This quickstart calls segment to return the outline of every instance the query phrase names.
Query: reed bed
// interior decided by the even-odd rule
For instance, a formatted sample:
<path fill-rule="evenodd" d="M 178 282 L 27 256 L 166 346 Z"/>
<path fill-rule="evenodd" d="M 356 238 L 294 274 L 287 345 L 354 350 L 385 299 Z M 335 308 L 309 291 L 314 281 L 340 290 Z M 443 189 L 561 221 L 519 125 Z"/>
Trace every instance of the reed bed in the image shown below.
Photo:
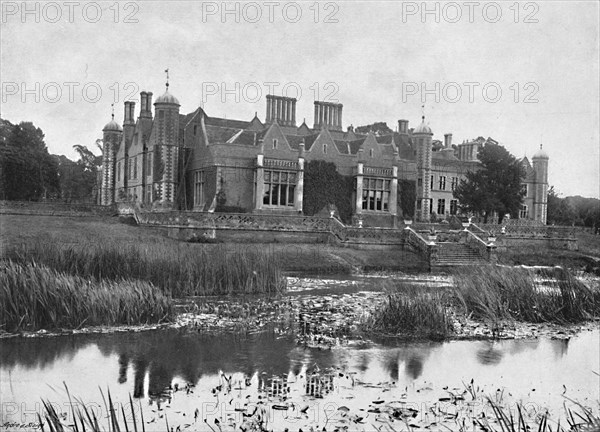
<path fill-rule="evenodd" d="M 475 318 L 495 321 L 509 319 L 537 323 L 545 322 L 566 323 L 579 322 L 600 315 L 600 290 L 588 287 L 566 270 L 556 269 L 553 283 L 545 286 L 539 285 L 532 270 L 521 268 L 492 266 L 466 267 L 454 272 L 454 290 L 456 298 L 466 313 L 471 315 Z"/>
<path fill-rule="evenodd" d="M 286 285 L 275 258 L 272 253 L 248 250 L 232 250 L 222 246 L 206 248 L 200 245 L 183 244 L 166 242 L 160 243 L 125 244 L 103 241 L 86 245 L 64 244 L 50 240 L 44 241 L 39 240 L 14 247 L 5 252 L 6 257 L 18 263 L 40 263 L 54 270 L 85 278 L 94 278 L 101 280 L 135 279 L 151 283 L 173 297 L 234 294 L 278 294 Z"/>
<path fill-rule="evenodd" d="M 380 307 L 365 320 L 364 329 L 369 332 L 415 337 L 424 337 L 432 339 L 445 339 L 451 331 L 451 323 L 447 309 L 447 300 L 445 292 L 427 287 L 417 286 L 404 283 L 400 283 L 388 288 L 389 293 L 386 299 Z"/>
<path fill-rule="evenodd" d="M 167 320 L 172 316 L 173 309 L 171 299 L 150 283 L 137 280 L 126 279 L 111 281 L 75 276 L 54 270 L 32 262 L 26 263 L 17 263 L 5 260 L 0 262 L 0 327 L 7 331 L 31 330 L 61 328 L 78 328 L 82 326 L 113 325 L 126 325 L 155 323 Z"/>

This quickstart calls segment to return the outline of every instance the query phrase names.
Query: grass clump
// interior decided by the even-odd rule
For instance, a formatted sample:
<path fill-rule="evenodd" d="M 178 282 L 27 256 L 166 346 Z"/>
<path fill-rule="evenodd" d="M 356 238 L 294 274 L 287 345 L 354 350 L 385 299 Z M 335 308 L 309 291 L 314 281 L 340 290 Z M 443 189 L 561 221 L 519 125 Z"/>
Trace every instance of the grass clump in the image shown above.
<path fill-rule="evenodd" d="M 272 294 L 280 292 L 284 287 L 285 282 L 273 254 L 261 251 L 241 250 L 233 251 L 220 246 L 213 247 L 208 250 L 199 245 L 162 242 L 135 244 L 122 244 L 117 242 L 103 241 L 86 245 L 70 244 L 62 244 L 58 242 L 40 240 L 17 246 L 6 252 L 7 258 L 20 263 L 41 263 L 54 270 L 85 278 L 95 278 L 99 280 L 108 280 L 135 279 L 150 283 L 175 297 L 202 295 L 247 294 Z"/>
<path fill-rule="evenodd" d="M 491 266 L 482 267 L 465 267 L 454 272 L 454 290 L 456 298 L 467 314 L 471 314 L 474 318 L 495 321 L 510 319 L 535 323 L 549 322 L 562 323 L 580 322 L 598 315 L 600 311 L 600 290 L 590 288 L 566 270 L 556 269 L 553 280 L 543 286 L 537 282 L 533 270 L 522 268 Z"/>
<path fill-rule="evenodd" d="M 450 334 L 452 327 L 446 305 L 447 301 L 445 293 L 439 290 L 410 285 L 403 282 L 392 287 L 386 299 L 380 307 L 368 317 L 364 325 L 365 330 L 369 332 L 415 337 L 424 337 L 432 339 L 444 339 Z"/>
<path fill-rule="evenodd" d="M 11 331 L 62 328 L 78 328 L 82 326 L 109 325 L 126 325 L 150 323 L 156 323 L 170 318 L 173 310 L 171 299 L 150 283 L 136 280 L 126 279 L 115 281 L 100 281 L 94 278 L 88 279 L 63 273 L 31 262 L 24 264 L 7 261 L 1 261 L 0 269 L 0 325 L 4 330 Z"/>

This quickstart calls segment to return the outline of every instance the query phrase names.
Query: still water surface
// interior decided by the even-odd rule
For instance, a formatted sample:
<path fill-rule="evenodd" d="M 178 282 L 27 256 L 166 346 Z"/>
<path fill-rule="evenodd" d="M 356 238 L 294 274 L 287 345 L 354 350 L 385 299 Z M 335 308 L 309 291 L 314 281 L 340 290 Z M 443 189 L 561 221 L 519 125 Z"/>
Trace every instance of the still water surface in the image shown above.
<path fill-rule="evenodd" d="M 242 337 L 228 334 L 212 336 L 172 329 L 126 334 L 84 335 L 26 339 L 19 338 L 0 340 L 0 358 L 2 421 L 30 422 L 35 420 L 34 412 L 40 409 L 40 397 L 61 404 L 68 400 L 62 382 L 67 383 L 71 393 L 86 402 L 103 403 L 98 387 L 109 388 L 115 401 L 127 402 L 129 395 L 142 401 L 148 421 L 164 422 L 160 414 L 167 411 L 170 424 L 184 424 L 193 420 L 194 409 L 200 409 L 200 419 L 218 415 L 215 408 L 206 404 L 217 402 L 231 407 L 253 397 L 265 382 L 274 391 L 271 376 L 287 377 L 289 388 L 288 399 L 302 404 L 327 403 L 359 410 L 376 400 L 399 400 L 417 403 L 431 403 L 448 394 L 445 388 L 461 392 L 472 379 L 484 394 L 497 395 L 504 391 L 505 400 L 530 402 L 549 408 L 551 413 L 562 411 L 563 394 L 584 404 L 598 407 L 600 379 L 594 372 L 600 372 L 600 331 L 595 329 L 564 340 L 549 339 L 489 341 L 468 341 L 370 344 L 360 347 L 348 347 L 323 350 L 297 346 L 292 338 L 263 334 Z M 316 365 L 322 371 L 330 368 L 335 371 L 335 383 L 317 399 L 311 397 L 306 378 Z M 224 382 L 221 371 L 234 381 L 247 384 L 249 393 L 234 392 L 220 398 L 212 390 Z M 176 383 L 182 388 L 188 383 L 195 385 L 190 393 L 183 391 L 172 393 L 163 391 Z M 314 426 L 322 426 L 323 422 L 315 419 Z M 162 424 L 155 430 L 165 430 Z"/>

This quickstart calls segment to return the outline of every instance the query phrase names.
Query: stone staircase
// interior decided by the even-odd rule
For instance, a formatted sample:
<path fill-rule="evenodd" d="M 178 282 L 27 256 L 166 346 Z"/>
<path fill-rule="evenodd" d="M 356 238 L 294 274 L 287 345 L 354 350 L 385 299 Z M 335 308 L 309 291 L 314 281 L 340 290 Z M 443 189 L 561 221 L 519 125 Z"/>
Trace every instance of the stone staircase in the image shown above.
<path fill-rule="evenodd" d="M 488 263 L 479 254 L 479 253 L 465 244 L 450 242 L 438 242 L 437 262 L 431 265 L 443 267 L 482 264 Z"/>

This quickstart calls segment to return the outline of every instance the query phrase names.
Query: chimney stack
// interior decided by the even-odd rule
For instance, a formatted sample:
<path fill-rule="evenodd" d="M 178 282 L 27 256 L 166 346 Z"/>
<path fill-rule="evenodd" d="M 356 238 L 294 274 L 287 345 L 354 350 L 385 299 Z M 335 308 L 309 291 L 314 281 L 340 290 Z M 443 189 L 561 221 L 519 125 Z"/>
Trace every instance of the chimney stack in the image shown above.
<path fill-rule="evenodd" d="M 135 102 L 131 101 L 126 101 L 124 104 L 124 120 L 123 125 L 133 125 L 135 124 L 134 117 L 135 106 Z"/>
<path fill-rule="evenodd" d="M 141 105 L 140 108 L 140 117 L 143 118 L 152 118 L 151 107 L 150 109 L 151 103 L 152 93 L 147 92 L 143 90 L 140 94 Z"/>
<path fill-rule="evenodd" d="M 314 129 L 319 129 L 323 127 L 333 130 L 342 131 L 342 115 L 343 105 L 338 103 L 325 102 L 321 101 L 314 101 Z"/>
<path fill-rule="evenodd" d="M 444 147 L 447 148 L 451 148 L 452 144 L 452 133 L 448 133 L 444 135 Z"/>
<path fill-rule="evenodd" d="M 398 130 L 399 134 L 406 135 L 408 134 L 408 127 L 409 121 L 404 119 L 400 119 L 402 120 L 398 120 Z"/>
<path fill-rule="evenodd" d="M 272 123 L 276 120 L 281 126 L 296 127 L 296 99 L 287 97 L 271 95 L 267 95 L 266 98 L 267 102 L 266 113 L 266 123 Z"/>

